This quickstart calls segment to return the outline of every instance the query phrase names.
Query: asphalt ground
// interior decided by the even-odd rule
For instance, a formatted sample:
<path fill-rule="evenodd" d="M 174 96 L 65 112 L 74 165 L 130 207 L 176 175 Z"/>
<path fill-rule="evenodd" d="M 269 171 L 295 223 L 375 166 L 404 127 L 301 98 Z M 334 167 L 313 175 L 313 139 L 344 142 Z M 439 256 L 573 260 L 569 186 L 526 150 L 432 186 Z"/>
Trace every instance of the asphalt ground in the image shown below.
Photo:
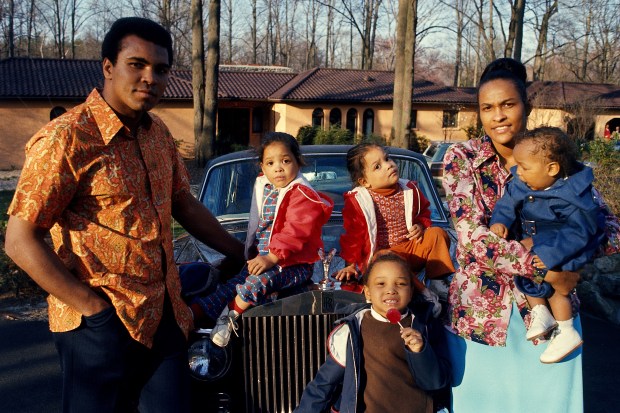
<path fill-rule="evenodd" d="M 59 363 L 47 322 L 0 319 L 0 413 L 31 413 L 35 412 L 52 413 L 61 412 L 61 388 Z M 620 411 L 620 327 L 582 313 L 584 342 L 583 357 L 584 389 L 585 413 L 604 413 Z"/>

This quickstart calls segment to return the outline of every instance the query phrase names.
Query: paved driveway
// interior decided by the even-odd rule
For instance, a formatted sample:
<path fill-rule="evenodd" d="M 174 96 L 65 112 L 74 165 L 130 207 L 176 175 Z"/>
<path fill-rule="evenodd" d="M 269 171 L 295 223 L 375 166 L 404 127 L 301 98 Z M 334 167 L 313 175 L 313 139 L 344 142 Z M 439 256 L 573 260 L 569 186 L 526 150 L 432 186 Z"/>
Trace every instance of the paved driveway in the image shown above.
<path fill-rule="evenodd" d="M 2 319 L 0 323 L 0 413 L 31 413 L 36 412 L 51 413 L 60 412 L 61 406 L 60 395 L 61 387 L 58 360 L 46 322 L 38 321 L 19 321 Z M 583 357 L 585 413 L 605 413 L 619 411 L 620 399 L 620 328 L 590 316 L 583 314 L 583 327 L 585 344 Z"/>

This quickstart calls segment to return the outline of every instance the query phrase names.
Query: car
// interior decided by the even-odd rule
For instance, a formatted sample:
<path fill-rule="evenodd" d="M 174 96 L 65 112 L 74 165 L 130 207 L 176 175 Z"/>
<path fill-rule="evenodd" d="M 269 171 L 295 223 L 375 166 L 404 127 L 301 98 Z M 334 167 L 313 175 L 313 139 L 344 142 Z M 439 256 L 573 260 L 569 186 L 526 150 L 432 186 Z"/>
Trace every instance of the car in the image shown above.
<path fill-rule="evenodd" d="M 253 184 L 260 170 L 255 153 L 251 149 L 223 155 L 208 162 L 198 198 L 211 212 L 226 229 L 237 238 L 244 241 L 247 229 Z M 343 229 L 342 209 L 344 205 L 343 194 L 353 188 L 346 165 L 346 154 L 351 145 L 301 145 L 302 154 L 307 164 L 300 170 L 314 188 L 331 197 L 334 202 L 334 208 L 330 219 L 324 227 L 322 235 L 326 252 L 334 248 L 339 249 L 339 239 Z M 434 225 L 448 230 L 451 226 L 451 221 L 432 182 L 431 176 L 423 156 L 410 150 L 392 147 L 388 147 L 388 152 L 399 168 L 400 177 L 415 181 L 430 203 L 431 217 Z M 224 256 L 185 234 L 174 240 L 174 252 L 177 263 L 188 262 L 208 262 L 215 264 L 222 260 Z M 343 264 L 337 255 L 331 265 L 333 271 Z M 322 277 L 322 268 L 317 263 L 315 282 Z"/>
<path fill-rule="evenodd" d="M 426 159 L 431 172 L 432 177 L 439 194 L 442 198 L 446 195 L 442 184 L 443 172 L 443 159 L 447 149 L 455 142 L 447 141 L 431 141 L 429 145 L 423 153 Z"/>
<path fill-rule="evenodd" d="M 305 385 L 313 378 L 326 356 L 325 342 L 335 320 L 347 313 L 343 310 L 348 304 L 365 302 L 363 294 L 348 291 L 331 277 L 326 284 L 325 278 L 345 265 L 338 253 L 340 236 L 343 232 L 343 218 L 344 194 L 353 187 L 346 165 L 346 154 L 352 145 L 302 145 L 301 150 L 306 164 L 300 171 L 314 188 L 332 198 L 334 207 L 331 217 L 321 230 L 325 252 L 335 250 L 335 255 L 329 263 L 316 262 L 312 278 L 316 287 L 310 291 L 250 309 L 241 316 L 240 339 L 234 338 L 226 349 L 215 348 L 208 338 L 208 330 L 195 332 L 190 349 L 190 366 L 195 379 L 210 382 L 197 393 L 216 411 L 260 411 L 264 412 L 291 411 L 299 401 Z M 260 170 L 255 152 L 247 150 L 219 156 L 208 163 L 198 198 L 213 214 L 224 228 L 240 240 L 245 239 L 248 224 L 253 185 Z M 432 224 L 444 228 L 450 236 L 452 258 L 455 253 L 456 239 L 449 215 L 443 205 L 423 155 L 406 149 L 388 147 L 387 151 L 398 166 L 400 177 L 414 181 L 430 203 Z M 173 241 L 176 264 L 206 262 L 215 267 L 224 259 L 223 255 L 215 251 L 185 233 Z"/>

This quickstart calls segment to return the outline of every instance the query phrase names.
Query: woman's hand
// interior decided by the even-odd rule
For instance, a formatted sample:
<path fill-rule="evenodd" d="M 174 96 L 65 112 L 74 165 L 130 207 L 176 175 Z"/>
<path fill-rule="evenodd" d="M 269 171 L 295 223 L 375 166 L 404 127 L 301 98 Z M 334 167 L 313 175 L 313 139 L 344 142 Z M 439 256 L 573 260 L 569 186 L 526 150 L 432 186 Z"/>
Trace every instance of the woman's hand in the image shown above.
<path fill-rule="evenodd" d="M 546 269 L 546 266 L 542 261 L 537 255 L 534 255 L 533 258 L 533 265 L 535 268 L 543 270 Z"/>
<path fill-rule="evenodd" d="M 401 336 L 409 350 L 413 352 L 418 353 L 423 349 L 424 345 L 424 340 L 420 332 L 408 327 L 401 330 Z"/>
<path fill-rule="evenodd" d="M 575 288 L 578 282 L 579 278 L 579 273 L 568 271 L 555 271 L 549 270 L 545 276 L 544 281 L 548 282 L 559 294 L 564 295 L 569 295 L 571 291 Z"/>
<path fill-rule="evenodd" d="M 506 239 L 508 236 L 508 229 L 505 225 L 500 223 L 497 223 L 490 226 L 490 231 L 501 238 Z"/>
<path fill-rule="evenodd" d="M 333 275 L 333 278 L 340 281 L 357 280 L 357 271 L 355 267 L 355 264 L 350 264 L 345 267 L 337 272 Z"/>
<path fill-rule="evenodd" d="M 520 241 L 520 242 L 528 251 L 532 249 L 533 246 L 533 242 L 532 238 L 525 238 Z"/>

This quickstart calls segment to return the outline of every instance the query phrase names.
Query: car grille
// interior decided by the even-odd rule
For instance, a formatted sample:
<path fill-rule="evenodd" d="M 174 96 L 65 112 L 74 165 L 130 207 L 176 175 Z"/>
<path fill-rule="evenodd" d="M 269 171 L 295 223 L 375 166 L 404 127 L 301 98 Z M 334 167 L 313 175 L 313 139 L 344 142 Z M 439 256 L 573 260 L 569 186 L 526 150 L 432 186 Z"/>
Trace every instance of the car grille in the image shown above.
<path fill-rule="evenodd" d="M 299 402 L 306 384 L 314 378 L 320 366 L 326 359 L 326 340 L 336 320 L 349 313 L 346 308 L 349 304 L 365 302 L 363 295 L 351 292 L 336 290 L 338 291 L 313 291 L 276 301 L 272 304 L 257 307 L 243 314 L 244 360 L 246 404 L 246 412 L 274 413 L 279 412 L 292 412 Z"/>

